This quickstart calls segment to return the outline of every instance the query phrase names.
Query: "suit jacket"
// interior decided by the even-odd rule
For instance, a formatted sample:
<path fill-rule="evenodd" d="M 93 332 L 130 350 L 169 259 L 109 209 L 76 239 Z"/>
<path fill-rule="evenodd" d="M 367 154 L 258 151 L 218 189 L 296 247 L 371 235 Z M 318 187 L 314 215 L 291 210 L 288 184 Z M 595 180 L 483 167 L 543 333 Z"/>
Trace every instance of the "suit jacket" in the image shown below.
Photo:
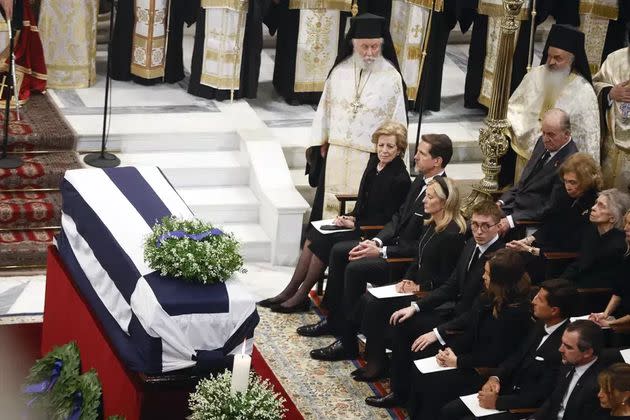
<path fill-rule="evenodd" d="M 403 278 L 412 280 L 421 286 L 421 290 L 429 291 L 441 285 L 445 280 L 449 278 L 454 269 L 453 262 L 458 259 L 464 246 L 464 234 L 460 233 L 458 225 L 452 220 L 447 227 L 440 232 L 436 232 L 434 222 L 427 226 L 424 233 L 419 242 L 416 260 L 408 269 Z"/>
<path fill-rule="evenodd" d="M 387 223 L 404 201 L 409 191 L 411 183 L 410 176 L 402 159 L 398 156 L 388 164 L 380 173 L 375 172 L 379 161 L 377 155 L 372 153 L 362 177 L 354 210 L 349 214 L 355 216 L 360 225 L 381 225 Z"/>
<path fill-rule="evenodd" d="M 472 238 L 467 241 L 454 269 L 446 282 L 423 298 L 416 302 L 421 312 L 428 311 L 435 309 L 453 310 L 456 316 L 465 313 L 471 308 L 474 301 L 479 294 L 482 288 L 482 278 L 485 263 L 488 259 L 488 255 L 505 246 L 504 242 L 500 238 L 495 242 L 479 257 L 475 263 L 471 264 L 470 270 L 466 269 L 476 246 L 476 242 Z"/>
<path fill-rule="evenodd" d="M 571 393 L 564 414 L 563 420 L 595 420 L 600 419 L 605 416 L 607 412 L 600 405 L 597 395 L 599 389 L 599 385 L 597 379 L 598 375 L 606 366 L 599 358 L 579 379 Z M 560 370 L 554 391 L 545 402 L 530 419 L 533 420 L 556 420 L 559 407 L 562 402 L 566 388 L 565 384 L 570 370 L 570 366 L 563 366 Z"/>
<path fill-rule="evenodd" d="M 531 156 L 524 169 L 518 184 L 502 195 L 501 199 L 504 203 L 502 209 L 511 216 L 516 224 L 521 220 L 541 221 L 557 204 L 551 197 L 561 197 L 557 190 L 564 188 L 557 172 L 558 168 L 566 158 L 578 151 L 577 147 L 572 140 L 547 161 L 540 171 L 534 175 L 530 176 L 537 163 L 546 150 L 541 136 L 535 146 Z"/>
<path fill-rule="evenodd" d="M 387 253 L 388 257 L 415 257 L 418 247 L 418 241 L 424 229 L 424 221 L 426 218 L 422 201 L 424 197 L 425 193 L 420 194 L 425 184 L 423 177 L 418 176 L 411 185 L 406 200 L 392 218 L 376 236 L 387 248 Z"/>
<path fill-rule="evenodd" d="M 501 391 L 496 403 L 497 410 L 507 410 L 513 408 L 538 407 L 552 391 L 561 365 L 561 357 L 558 350 L 564 330 L 570 321 L 566 319 L 556 330 L 552 332 L 542 345 L 537 348 L 545 332 L 544 322 L 538 322 L 532 330 L 521 347 L 508 358 L 500 364 L 496 374 L 501 380 Z"/>

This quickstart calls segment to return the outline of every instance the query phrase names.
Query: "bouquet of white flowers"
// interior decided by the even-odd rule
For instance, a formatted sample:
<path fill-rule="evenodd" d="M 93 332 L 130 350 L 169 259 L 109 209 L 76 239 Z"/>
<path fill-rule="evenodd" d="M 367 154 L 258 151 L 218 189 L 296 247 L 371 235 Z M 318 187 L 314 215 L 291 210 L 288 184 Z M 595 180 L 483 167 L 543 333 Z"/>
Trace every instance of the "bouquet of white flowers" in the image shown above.
<path fill-rule="evenodd" d="M 239 244 L 232 234 L 223 232 L 210 224 L 196 219 L 185 220 L 173 216 L 165 217 L 153 226 L 152 233 L 145 241 L 144 252 L 144 258 L 152 269 L 160 271 L 160 275 L 169 275 L 182 278 L 188 281 L 206 284 L 210 284 L 224 281 L 237 271 L 245 272 L 243 265 L 243 259 L 239 252 Z"/>
<path fill-rule="evenodd" d="M 250 372 L 249 385 L 246 392 L 238 392 L 232 395 L 231 390 L 231 372 L 227 370 L 221 374 L 200 381 L 197 386 L 195 392 L 189 396 L 189 407 L 192 412 L 190 420 L 228 420 L 237 419 L 260 420 L 277 420 L 282 419 L 286 410 L 283 405 L 285 401 L 283 397 L 273 391 L 272 385 L 266 380 L 262 381 L 256 374 Z"/>

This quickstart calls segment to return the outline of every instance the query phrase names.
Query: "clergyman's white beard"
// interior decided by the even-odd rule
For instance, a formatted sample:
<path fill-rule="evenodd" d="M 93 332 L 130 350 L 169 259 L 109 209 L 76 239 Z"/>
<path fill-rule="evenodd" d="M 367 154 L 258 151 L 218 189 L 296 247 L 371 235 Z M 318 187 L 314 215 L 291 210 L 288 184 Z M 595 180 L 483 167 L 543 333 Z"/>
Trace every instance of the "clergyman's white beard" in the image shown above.
<path fill-rule="evenodd" d="M 571 68 L 567 68 L 558 70 L 551 70 L 549 66 L 545 66 L 546 71 L 543 79 L 545 88 L 552 90 L 560 90 L 565 86 L 567 78 L 568 78 L 571 72 Z"/>
<path fill-rule="evenodd" d="M 375 62 L 381 58 L 381 54 L 374 57 L 368 57 L 364 58 L 356 51 L 353 52 L 353 57 L 354 61 L 359 68 L 363 70 L 371 70 L 373 67 Z"/>

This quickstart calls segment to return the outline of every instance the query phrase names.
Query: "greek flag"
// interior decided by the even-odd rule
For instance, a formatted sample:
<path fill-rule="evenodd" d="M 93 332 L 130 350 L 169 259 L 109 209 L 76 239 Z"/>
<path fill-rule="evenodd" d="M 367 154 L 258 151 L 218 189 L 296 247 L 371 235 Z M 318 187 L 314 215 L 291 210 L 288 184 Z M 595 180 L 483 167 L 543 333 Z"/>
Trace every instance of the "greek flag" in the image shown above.
<path fill-rule="evenodd" d="M 75 283 L 103 327 L 118 355 L 130 370 L 147 373 L 161 373 L 195 366 L 206 369 L 225 365 L 229 354 L 239 353 L 246 338 L 246 351 L 251 352 L 254 330 L 259 320 L 254 300 L 235 280 L 213 285 L 193 284 L 160 274 L 148 267 L 143 258 L 143 243 L 155 222 L 169 215 L 192 219 L 192 213 L 157 167 L 124 167 L 111 169 L 82 169 L 67 171 L 61 185 L 63 199 L 62 216 L 62 229 L 56 240 L 59 252 Z"/>

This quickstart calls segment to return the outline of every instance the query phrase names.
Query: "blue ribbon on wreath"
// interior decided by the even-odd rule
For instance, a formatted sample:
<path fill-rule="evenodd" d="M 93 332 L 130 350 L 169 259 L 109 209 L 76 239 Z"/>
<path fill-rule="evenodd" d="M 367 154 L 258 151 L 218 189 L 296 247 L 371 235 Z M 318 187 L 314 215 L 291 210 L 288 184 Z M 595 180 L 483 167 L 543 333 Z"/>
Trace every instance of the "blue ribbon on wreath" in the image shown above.
<path fill-rule="evenodd" d="M 63 361 L 57 358 L 55 361 L 49 378 L 39 383 L 28 385 L 24 387 L 24 393 L 29 394 L 36 394 L 32 399 L 27 402 L 27 406 L 31 406 L 41 393 L 47 392 L 52 388 L 58 379 L 60 375 L 63 365 Z"/>
<path fill-rule="evenodd" d="M 67 420 L 79 420 L 82 413 L 83 399 L 82 392 L 78 391 L 73 394 L 73 407 L 71 412 Z"/>
<path fill-rule="evenodd" d="M 199 233 L 195 234 L 190 234 L 184 231 L 180 230 L 173 231 L 162 234 L 157 240 L 157 244 L 156 245 L 158 248 L 168 239 L 174 238 L 175 239 L 189 238 L 195 241 L 201 241 L 205 238 L 215 236 L 220 236 L 224 234 L 220 229 L 214 228 L 213 229 Z"/>

